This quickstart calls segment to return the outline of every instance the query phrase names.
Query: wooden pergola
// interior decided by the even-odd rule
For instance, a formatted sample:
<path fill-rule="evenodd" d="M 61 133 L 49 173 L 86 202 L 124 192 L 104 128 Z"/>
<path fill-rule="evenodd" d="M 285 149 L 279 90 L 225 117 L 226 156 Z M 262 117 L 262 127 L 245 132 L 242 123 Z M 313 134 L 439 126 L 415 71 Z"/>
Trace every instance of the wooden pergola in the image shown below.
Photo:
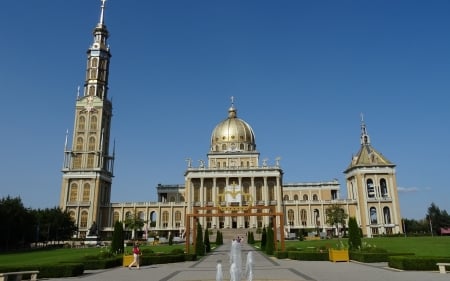
<path fill-rule="evenodd" d="M 193 214 L 186 214 L 186 226 L 185 247 L 186 253 L 190 252 L 191 219 L 193 219 L 192 238 L 194 249 L 197 235 L 197 222 L 199 217 L 245 217 L 249 216 L 264 217 L 271 217 L 274 234 L 274 241 L 275 249 L 285 251 L 285 241 L 283 225 L 284 225 L 284 214 L 281 212 L 276 213 L 275 206 L 253 206 L 231 207 L 228 209 L 234 210 L 238 210 L 242 212 L 237 212 L 225 213 L 223 208 L 210 206 L 205 207 L 193 207 Z M 280 220 L 280 245 L 278 245 L 277 233 L 278 231 L 276 220 L 278 216 Z M 268 210 L 268 212 L 263 212 L 263 210 Z M 252 210 L 257 210 L 253 213 Z M 199 211 L 206 211 L 202 213 Z M 214 213 L 211 211 L 217 211 Z"/>

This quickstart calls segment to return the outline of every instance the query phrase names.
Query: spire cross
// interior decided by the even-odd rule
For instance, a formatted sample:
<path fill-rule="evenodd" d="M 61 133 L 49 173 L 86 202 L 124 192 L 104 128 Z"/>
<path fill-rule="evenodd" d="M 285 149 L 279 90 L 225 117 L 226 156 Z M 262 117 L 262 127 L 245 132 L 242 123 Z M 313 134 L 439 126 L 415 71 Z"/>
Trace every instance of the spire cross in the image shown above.
<path fill-rule="evenodd" d="M 233 107 L 234 105 L 234 101 L 235 97 L 233 96 L 231 96 L 231 103 Z"/>
<path fill-rule="evenodd" d="M 101 6 L 100 22 L 100 24 L 103 24 L 104 22 L 104 14 L 105 4 L 106 0 L 101 0 L 102 3 Z"/>

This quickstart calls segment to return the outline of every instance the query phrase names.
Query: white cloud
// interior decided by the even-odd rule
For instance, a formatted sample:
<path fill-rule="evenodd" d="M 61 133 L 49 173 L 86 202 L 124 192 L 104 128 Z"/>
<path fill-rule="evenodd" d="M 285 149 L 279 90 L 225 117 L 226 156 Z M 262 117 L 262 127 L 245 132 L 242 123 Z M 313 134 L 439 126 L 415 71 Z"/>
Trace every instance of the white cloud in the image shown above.
<path fill-rule="evenodd" d="M 420 190 L 420 189 L 416 187 L 399 187 L 397 188 L 398 192 L 406 193 L 415 192 L 421 191 Z"/>

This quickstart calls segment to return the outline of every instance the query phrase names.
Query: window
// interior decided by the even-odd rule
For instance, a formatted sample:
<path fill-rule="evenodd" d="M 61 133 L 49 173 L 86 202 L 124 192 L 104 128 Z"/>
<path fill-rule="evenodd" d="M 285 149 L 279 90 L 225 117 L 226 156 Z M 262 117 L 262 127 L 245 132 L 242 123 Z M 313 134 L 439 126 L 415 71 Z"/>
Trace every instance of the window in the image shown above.
<path fill-rule="evenodd" d="M 69 215 L 71 219 L 71 220 L 75 222 L 76 221 L 75 212 L 74 211 L 70 211 L 69 214 Z"/>
<path fill-rule="evenodd" d="M 318 201 L 318 197 L 317 194 L 313 194 L 313 198 L 312 196 L 313 200 L 314 201 Z"/>
<path fill-rule="evenodd" d="M 307 211 L 304 209 L 303 208 L 300 212 L 301 222 L 302 226 L 306 227 L 307 225 Z"/>
<path fill-rule="evenodd" d="M 256 199 L 257 201 L 261 201 L 263 200 L 262 197 L 262 185 L 259 181 L 257 184 L 256 182 Z"/>
<path fill-rule="evenodd" d="M 94 151 L 95 149 L 95 137 L 91 137 L 89 138 L 88 149 L 90 151 Z"/>
<path fill-rule="evenodd" d="M 181 212 L 179 211 L 175 211 L 175 225 L 177 228 L 181 226 Z"/>
<path fill-rule="evenodd" d="M 78 151 L 82 151 L 83 145 L 83 139 L 82 137 L 78 137 L 76 142 L 76 146 L 75 150 Z"/>
<path fill-rule="evenodd" d="M 387 224 L 391 224 L 391 220 L 390 211 L 389 207 L 384 207 L 383 210 L 384 223 Z"/>
<path fill-rule="evenodd" d="M 373 224 L 378 224 L 377 217 L 377 211 L 375 207 L 371 207 L 370 210 L 370 223 Z"/>
<path fill-rule="evenodd" d="M 87 168 L 93 168 L 94 166 L 94 154 L 89 154 L 87 160 Z"/>
<path fill-rule="evenodd" d="M 96 130 L 97 128 L 97 117 L 95 116 L 91 116 L 90 121 L 90 129 L 92 130 Z"/>
<path fill-rule="evenodd" d="M 89 202 L 90 200 L 90 187 L 89 183 L 85 183 L 83 187 L 83 196 L 82 201 L 85 202 Z"/>
<path fill-rule="evenodd" d="M 283 200 L 288 201 L 289 201 L 289 195 L 284 195 Z"/>
<path fill-rule="evenodd" d="M 291 209 L 289 209 L 288 212 L 288 223 L 290 226 L 294 226 L 294 211 Z"/>
<path fill-rule="evenodd" d="M 306 195 L 303 195 L 303 199 L 304 201 L 308 201 L 308 195 L 304 194 Z"/>
<path fill-rule="evenodd" d="M 320 214 L 318 209 L 314 209 L 314 219 L 313 217 L 315 226 L 318 226 L 316 227 L 320 226 Z"/>
<path fill-rule="evenodd" d="M 294 200 L 297 201 L 298 201 L 298 197 L 299 198 L 297 194 L 295 195 L 294 196 Z"/>
<path fill-rule="evenodd" d="M 78 129 L 80 130 L 84 130 L 85 128 L 85 121 L 86 121 L 84 116 L 80 116 L 78 120 Z"/>
<path fill-rule="evenodd" d="M 77 189 L 78 187 L 76 183 L 72 183 L 70 189 L 69 202 L 73 202 L 77 201 Z"/>
<path fill-rule="evenodd" d="M 373 182 L 373 180 L 371 179 L 367 179 L 366 183 L 367 189 L 367 194 L 368 198 L 374 198 L 375 196 L 375 188 Z"/>
<path fill-rule="evenodd" d="M 380 181 L 380 183 L 381 193 L 382 197 L 388 197 L 388 193 L 386 181 L 383 177 Z"/>
<path fill-rule="evenodd" d="M 166 228 L 167 226 L 168 228 L 169 218 L 169 213 L 168 211 L 164 211 L 162 215 L 162 226 Z"/>
<path fill-rule="evenodd" d="M 98 65 L 98 58 L 92 58 L 91 65 L 93 67 L 97 67 Z"/>
<path fill-rule="evenodd" d="M 87 226 L 88 212 L 86 211 L 82 211 L 81 216 L 80 223 L 80 227 L 82 228 L 86 228 Z"/>

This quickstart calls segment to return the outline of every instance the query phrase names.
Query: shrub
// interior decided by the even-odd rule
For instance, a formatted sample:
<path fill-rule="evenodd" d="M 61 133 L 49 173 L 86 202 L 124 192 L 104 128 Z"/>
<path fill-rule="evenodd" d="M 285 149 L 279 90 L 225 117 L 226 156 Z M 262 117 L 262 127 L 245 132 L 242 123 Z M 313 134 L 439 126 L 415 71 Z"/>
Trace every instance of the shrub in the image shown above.
<path fill-rule="evenodd" d="M 288 254 L 288 258 L 291 259 L 297 260 L 316 261 L 328 261 L 329 259 L 328 252 L 312 252 L 294 251 L 289 251 Z"/>
<path fill-rule="evenodd" d="M 437 270 L 437 267 L 436 263 L 443 262 L 450 262 L 450 257 L 441 257 L 411 256 L 390 256 L 388 263 L 389 267 L 405 270 L 419 270 L 424 271 L 433 270 Z"/>

